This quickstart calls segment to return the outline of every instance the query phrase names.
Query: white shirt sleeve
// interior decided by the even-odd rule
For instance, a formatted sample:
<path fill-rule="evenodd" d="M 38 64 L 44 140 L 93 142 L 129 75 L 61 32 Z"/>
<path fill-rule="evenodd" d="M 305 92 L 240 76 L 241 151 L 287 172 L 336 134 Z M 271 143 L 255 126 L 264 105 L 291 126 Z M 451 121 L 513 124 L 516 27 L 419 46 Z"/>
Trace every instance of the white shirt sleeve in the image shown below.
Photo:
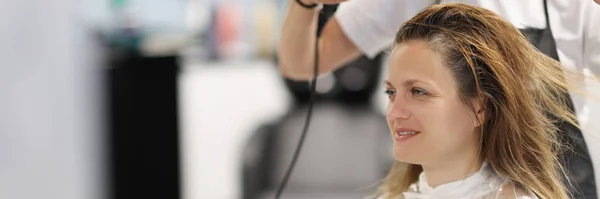
<path fill-rule="evenodd" d="M 591 71 L 596 77 L 600 77 L 600 6 L 591 1 L 584 8 L 588 10 L 584 19 L 582 19 L 584 22 L 584 42 L 583 40 L 584 50 L 583 57 L 584 67 Z"/>
<path fill-rule="evenodd" d="M 411 18 L 427 6 L 432 4 L 434 0 L 349 0 L 338 7 L 335 16 L 343 31 L 346 35 L 358 48 L 362 53 L 371 58 L 375 56 L 381 51 L 388 47 L 392 44 L 396 33 L 404 22 Z"/>

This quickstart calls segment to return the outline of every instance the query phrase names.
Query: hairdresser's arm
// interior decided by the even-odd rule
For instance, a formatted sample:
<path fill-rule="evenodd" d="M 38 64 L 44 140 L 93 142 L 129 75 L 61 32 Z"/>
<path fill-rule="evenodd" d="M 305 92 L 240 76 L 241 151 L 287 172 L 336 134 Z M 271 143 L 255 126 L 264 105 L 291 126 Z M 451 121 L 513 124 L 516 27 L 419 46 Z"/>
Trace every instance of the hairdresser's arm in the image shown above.
<path fill-rule="evenodd" d="M 288 78 L 300 80 L 307 80 L 313 77 L 314 69 L 314 55 L 318 12 L 318 8 L 308 9 L 301 6 L 294 0 L 291 0 L 283 25 L 282 33 L 279 42 L 279 47 L 278 51 L 280 70 L 283 75 Z M 323 28 L 319 42 L 319 74 L 330 72 L 361 55 L 359 51 L 342 31 L 336 19 L 332 18 Z M 316 2 L 309 0 L 301 0 L 307 4 L 312 4 Z M 339 0 L 328 1 L 322 3 L 337 3 Z"/>
<path fill-rule="evenodd" d="M 334 16 L 324 27 L 319 40 L 319 70 L 321 74 L 333 71 L 363 54 L 370 58 L 374 58 L 378 54 L 393 43 L 396 32 L 405 21 L 411 18 L 422 9 L 433 2 L 432 0 L 351 0 L 340 4 Z M 315 31 L 317 23 L 317 11 L 305 9 L 292 0 L 291 4 L 288 10 L 279 44 L 280 68 L 283 75 L 289 78 L 307 80 L 313 76 Z M 306 1 L 331 1 L 329 0 L 302 0 Z"/>

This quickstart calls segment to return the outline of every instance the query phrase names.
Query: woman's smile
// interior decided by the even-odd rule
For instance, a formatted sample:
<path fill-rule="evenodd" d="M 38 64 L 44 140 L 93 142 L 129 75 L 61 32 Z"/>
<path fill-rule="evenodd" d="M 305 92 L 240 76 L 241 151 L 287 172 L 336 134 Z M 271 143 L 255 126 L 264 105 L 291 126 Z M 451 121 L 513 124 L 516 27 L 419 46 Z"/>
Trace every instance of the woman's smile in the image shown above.
<path fill-rule="evenodd" d="M 394 138 L 396 142 L 402 142 L 407 140 L 413 137 L 418 135 L 421 132 L 415 130 L 404 128 L 396 128 L 394 135 Z"/>

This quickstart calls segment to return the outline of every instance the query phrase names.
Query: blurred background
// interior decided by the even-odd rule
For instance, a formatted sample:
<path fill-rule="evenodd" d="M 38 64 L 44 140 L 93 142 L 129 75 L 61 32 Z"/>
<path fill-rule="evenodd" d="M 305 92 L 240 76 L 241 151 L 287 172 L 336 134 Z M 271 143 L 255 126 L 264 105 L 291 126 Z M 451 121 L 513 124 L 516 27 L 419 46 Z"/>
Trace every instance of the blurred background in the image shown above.
<path fill-rule="evenodd" d="M 0 159 L 0 199 L 150 199 L 251 199 L 272 198 L 290 162 L 306 118 L 309 83 L 286 80 L 278 73 L 276 43 L 288 0 L 37 0 L 6 1 L 0 2 Z M 386 100 L 381 87 L 384 54 L 373 59 L 361 58 L 338 71 L 322 76 L 317 83 L 318 98 L 304 148 L 284 195 L 285 199 L 306 198 L 362 198 L 371 194 L 392 163 L 391 142 L 384 115 Z M 335 12 L 335 7 L 325 7 L 328 17 Z"/>

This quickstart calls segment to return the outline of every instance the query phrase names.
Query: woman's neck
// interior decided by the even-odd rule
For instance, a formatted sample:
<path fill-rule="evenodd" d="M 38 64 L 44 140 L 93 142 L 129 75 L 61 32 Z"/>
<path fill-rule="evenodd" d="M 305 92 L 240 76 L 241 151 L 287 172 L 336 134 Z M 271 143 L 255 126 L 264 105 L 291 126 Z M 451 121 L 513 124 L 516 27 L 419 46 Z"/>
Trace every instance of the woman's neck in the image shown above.
<path fill-rule="evenodd" d="M 472 174 L 476 172 L 482 167 L 483 161 L 479 158 L 473 157 L 475 158 L 465 159 L 460 158 L 452 161 L 445 161 L 435 165 L 422 165 L 423 167 L 426 179 L 427 179 L 428 185 L 434 188 L 440 185 L 464 179 Z"/>

